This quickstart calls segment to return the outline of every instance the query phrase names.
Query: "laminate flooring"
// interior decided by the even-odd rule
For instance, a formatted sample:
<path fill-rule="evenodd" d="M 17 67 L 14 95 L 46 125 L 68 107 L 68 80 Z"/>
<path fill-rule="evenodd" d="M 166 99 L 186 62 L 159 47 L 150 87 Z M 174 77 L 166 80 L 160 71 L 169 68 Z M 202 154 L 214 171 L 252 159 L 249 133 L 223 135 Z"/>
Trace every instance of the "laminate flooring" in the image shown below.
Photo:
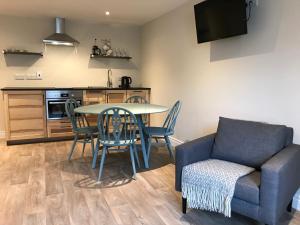
<path fill-rule="evenodd" d="M 181 196 L 174 189 L 175 178 L 174 173 L 174 164 L 171 163 L 166 149 L 160 145 L 153 148 L 149 170 L 139 169 L 136 180 L 131 179 L 131 166 L 128 153 L 110 153 L 105 164 L 102 184 L 96 182 L 99 166 L 95 170 L 91 169 L 91 150 L 87 147 L 85 156 L 81 159 L 81 145 L 79 144 L 71 161 L 67 161 L 67 155 L 72 142 L 61 142 L 11 146 L 6 146 L 4 142 L 0 142 L 0 225 L 181 225 L 193 224 L 208 225 L 232 224 L 237 225 L 254 225 L 258 223 L 239 215 L 234 214 L 231 219 L 225 218 L 221 215 L 193 210 L 189 210 L 185 216 L 181 212 Z M 300 225 L 300 214 L 287 214 L 281 224 Z"/>

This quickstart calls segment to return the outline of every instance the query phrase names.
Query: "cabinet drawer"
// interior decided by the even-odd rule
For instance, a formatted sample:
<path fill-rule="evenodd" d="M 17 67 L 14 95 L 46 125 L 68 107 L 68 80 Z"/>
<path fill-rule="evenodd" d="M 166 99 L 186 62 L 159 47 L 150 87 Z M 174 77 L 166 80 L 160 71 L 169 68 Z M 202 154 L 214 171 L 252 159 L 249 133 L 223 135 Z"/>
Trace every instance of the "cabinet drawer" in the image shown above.
<path fill-rule="evenodd" d="M 43 106 L 43 95 L 39 94 L 29 94 L 25 95 L 19 94 L 21 95 L 15 94 L 13 95 L 9 95 L 8 104 L 9 107 L 29 106 Z"/>
<path fill-rule="evenodd" d="M 72 136 L 73 134 L 71 122 L 68 120 L 52 120 L 54 121 L 48 120 L 47 125 L 48 137 L 57 137 Z"/>
<path fill-rule="evenodd" d="M 110 90 L 112 91 L 107 91 L 107 103 L 123 103 L 125 101 L 126 97 L 126 91 L 116 91 Z"/>
<path fill-rule="evenodd" d="M 128 99 L 129 97 L 136 96 L 140 96 L 144 98 L 149 102 L 149 91 L 147 90 L 127 90 L 127 94 L 126 98 Z"/>
<path fill-rule="evenodd" d="M 27 119 L 25 120 L 11 120 L 10 123 L 10 131 L 13 132 L 30 131 L 38 130 L 43 131 L 44 129 L 44 120 L 42 119 Z"/>
<path fill-rule="evenodd" d="M 44 109 L 41 107 L 25 107 L 23 108 L 9 108 L 9 116 L 10 120 L 27 119 L 43 119 L 44 117 Z"/>

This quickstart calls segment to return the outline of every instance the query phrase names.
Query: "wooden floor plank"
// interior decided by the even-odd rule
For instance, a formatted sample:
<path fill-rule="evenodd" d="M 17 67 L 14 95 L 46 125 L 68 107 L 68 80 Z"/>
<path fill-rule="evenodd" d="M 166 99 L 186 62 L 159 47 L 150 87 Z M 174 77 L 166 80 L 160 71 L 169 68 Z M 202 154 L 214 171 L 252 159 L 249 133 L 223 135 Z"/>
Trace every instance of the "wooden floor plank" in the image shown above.
<path fill-rule="evenodd" d="M 240 225 L 259 225 L 254 221 L 234 213 L 232 218 L 224 218 L 222 215 L 204 212 L 199 210 L 189 210 L 185 216 L 181 212 L 181 195 L 174 190 L 175 176 L 175 167 L 170 160 L 167 150 L 163 147 L 154 145 L 151 155 L 151 167 L 147 170 L 143 168 L 139 169 L 135 180 L 131 179 L 132 171 L 128 152 L 122 153 L 113 153 L 109 154 L 105 163 L 102 183 L 97 182 L 99 167 L 91 169 L 91 155 L 89 145 L 85 154 L 81 159 L 82 144 L 78 145 L 71 161 L 66 160 L 72 142 L 63 142 L 13 146 L 6 146 L 0 142 L 0 203 L 0 225 L 143 225 L 186 225 L 190 224 L 197 225 L 223 225 L 227 224 Z M 280 225 L 300 225 L 300 213 L 286 215 Z"/>

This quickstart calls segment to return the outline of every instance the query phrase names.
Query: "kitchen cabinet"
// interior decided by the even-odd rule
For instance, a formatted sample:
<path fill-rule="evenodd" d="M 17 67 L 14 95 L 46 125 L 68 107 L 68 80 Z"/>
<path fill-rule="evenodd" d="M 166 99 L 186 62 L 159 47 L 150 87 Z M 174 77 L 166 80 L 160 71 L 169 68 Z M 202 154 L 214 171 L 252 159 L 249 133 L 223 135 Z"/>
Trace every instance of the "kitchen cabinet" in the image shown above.
<path fill-rule="evenodd" d="M 29 139 L 36 138 L 42 138 L 46 137 L 46 120 L 45 116 L 44 91 L 5 91 L 4 94 L 5 116 L 6 120 L 6 139 L 9 140 Z"/>
<path fill-rule="evenodd" d="M 4 101 L 6 130 L 6 140 L 8 144 L 31 143 L 42 141 L 69 139 L 73 137 L 72 127 L 70 121 L 66 118 L 50 120 L 47 120 L 46 106 L 46 102 L 45 94 L 48 90 L 52 90 L 51 88 L 20 88 L 2 88 Z M 127 90 L 117 89 L 90 89 L 74 89 L 83 92 L 82 104 L 84 105 L 112 103 L 121 103 L 131 96 L 142 96 L 150 103 L 150 89 L 139 88 Z M 97 125 L 97 115 L 86 115 L 90 125 L 95 126 Z M 58 90 L 56 87 L 54 90 Z"/>
<path fill-rule="evenodd" d="M 106 91 L 107 103 L 121 103 L 125 101 L 127 96 L 126 95 L 126 90 L 108 90 Z"/>
<path fill-rule="evenodd" d="M 84 105 L 88 105 L 97 104 L 106 103 L 106 91 L 104 90 L 85 90 L 83 96 L 84 101 Z M 86 117 L 90 126 L 97 126 L 97 115 L 86 115 Z"/>
<path fill-rule="evenodd" d="M 73 135 L 72 126 L 70 121 L 68 120 L 70 119 L 62 119 L 58 120 L 48 120 L 47 123 L 47 134 L 49 138 L 62 137 L 74 136 Z"/>
<path fill-rule="evenodd" d="M 150 102 L 150 92 L 147 90 L 127 90 L 126 97 L 127 100 L 129 97 L 136 96 L 140 96 L 147 100 L 147 102 Z"/>

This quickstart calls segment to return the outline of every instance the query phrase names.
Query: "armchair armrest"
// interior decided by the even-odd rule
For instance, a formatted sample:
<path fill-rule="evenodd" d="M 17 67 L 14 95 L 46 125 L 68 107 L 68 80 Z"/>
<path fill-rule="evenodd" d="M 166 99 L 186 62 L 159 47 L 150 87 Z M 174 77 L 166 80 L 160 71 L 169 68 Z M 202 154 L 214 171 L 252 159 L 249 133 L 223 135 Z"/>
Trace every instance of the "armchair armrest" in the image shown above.
<path fill-rule="evenodd" d="M 181 191 L 181 180 L 182 170 L 184 166 L 200 161 L 205 160 L 210 158 L 210 156 L 215 137 L 215 133 L 207 136 L 188 142 L 176 147 L 175 168 L 175 187 L 177 191 Z"/>
<path fill-rule="evenodd" d="M 262 166 L 261 177 L 260 200 L 261 212 L 260 216 L 265 223 L 270 224 L 275 224 L 285 211 L 289 203 L 292 199 L 295 193 L 300 186 L 300 178 L 299 174 L 300 170 L 300 145 L 291 144 L 287 147 L 281 151 L 268 161 Z"/>

